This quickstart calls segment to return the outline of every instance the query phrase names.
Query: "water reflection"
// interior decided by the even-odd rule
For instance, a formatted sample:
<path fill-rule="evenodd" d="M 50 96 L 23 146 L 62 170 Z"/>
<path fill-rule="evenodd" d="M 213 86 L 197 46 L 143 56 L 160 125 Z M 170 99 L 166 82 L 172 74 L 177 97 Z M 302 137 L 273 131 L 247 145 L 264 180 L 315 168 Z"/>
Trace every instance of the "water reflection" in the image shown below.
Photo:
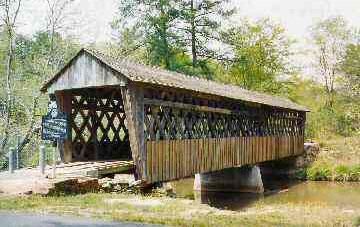
<path fill-rule="evenodd" d="M 278 180 L 270 179 L 264 181 L 265 193 L 262 195 L 250 193 L 231 193 L 209 192 L 193 192 L 193 183 L 194 179 L 186 179 L 175 183 L 174 184 L 174 190 L 177 196 L 190 198 L 190 195 L 194 195 L 196 201 L 218 208 L 239 211 L 254 206 L 258 202 L 266 204 L 286 204 L 291 203 L 295 204 L 302 203 L 309 203 L 326 204 L 332 206 L 339 206 L 345 209 L 360 208 L 360 182 L 355 183 L 355 182 L 340 183 L 332 182 L 297 182 L 285 180 Z"/>

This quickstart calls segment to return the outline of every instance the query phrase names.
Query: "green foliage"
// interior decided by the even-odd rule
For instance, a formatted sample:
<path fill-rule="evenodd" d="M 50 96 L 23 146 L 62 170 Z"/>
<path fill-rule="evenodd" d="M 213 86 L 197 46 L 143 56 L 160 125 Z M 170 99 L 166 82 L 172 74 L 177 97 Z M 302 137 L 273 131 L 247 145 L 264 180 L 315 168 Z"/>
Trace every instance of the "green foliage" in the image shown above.
<path fill-rule="evenodd" d="M 312 38 L 315 45 L 315 52 L 316 60 L 320 78 L 323 84 L 323 86 L 326 92 L 326 105 L 332 109 L 335 102 L 336 88 L 339 82 L 342 81 L 341 66 L 345 53 L 346 47 L 350 37 L 350 31 L 347 24 L 346 20 L 342 17 L 331 17 L 321 21 L 317 23 L 311 28 L 312 34 Z"/>
<path fill-rule="evenodd" d="M 356 227 L 360 226 L 360 216 L 356 218 L 355 218 L 354 222 L 354 226 Z"/>
<path fill-rule="evenodd" d="M 331 179 L 332 173 L 330 167 L 327 163 L 315 163 L 317 164 L 313 165 L 309 168 L 306 171 L 307 178 L 310 180 L 316 180 L 314 181 L 321 180 L 326 180 Z"/>
<path fill-rule="evenodd" d="M 244 20 L 237 27 L 232 27 L 222 34 L 222 38 L 226 44 L 230 45 L 233 49 L 234 57 L 230 63 L 228 72 L 225 79 L 230 82 L 246 89 L 272 93 L 274 94 L 279 93 L 285 84 L 277 78 L 283 74 L 287 74 L 291 73 L 291 66 L 289 62 L 289 58 L 292 54 L 290 50 L 290 46 L 294 42 L 285 36 L 285 30 L 280 26 L 271 22 L 269 19 L 263 19 L 254 23 Z"/>
<path fill-rule="evenodd" d="M 137 42 L 145 48 L 146 52 L 145 58 L 148 64 L 161 66 L 166 69 L 172 69 L 172 62 L 174 62 L 174 57 L 178 51 L 180 51 L 182 45 L 180 40 L 174 29 L 175 23 L 178 16 L 178 12 L 174 7 L 177 1 L 178 0 L 169 0 L 171 1 L 159 0 L 154 1 L 146 0 L 120 0 L 120 15 L 118 19 L 113 22 L 112 27 L 117 30 L 121 35 L 122 40 L 126 39 L 126 33 L 122 30 L 124 27 L 133 32 L 132 37 L 137 33 L 144 34 L 139 36 Z M 131 18 L 134 22 L 129 25 L 127 21 Z"/>

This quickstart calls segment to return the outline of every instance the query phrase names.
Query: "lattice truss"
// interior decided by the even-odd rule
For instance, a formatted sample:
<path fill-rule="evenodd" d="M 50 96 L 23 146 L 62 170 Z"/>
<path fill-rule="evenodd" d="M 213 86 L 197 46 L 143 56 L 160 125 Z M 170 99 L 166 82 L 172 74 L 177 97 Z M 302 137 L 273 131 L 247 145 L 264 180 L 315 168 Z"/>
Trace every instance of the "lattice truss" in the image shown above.
<path fill-rule="evenodd" d="M 147 140 L 180 139 L 220 138 L 231 137 L 258 136 L 266 136 L 303 135 L 305 118 L 300 112 L 275 109 L 268 107 L 250 107 L 243 104 L 232 103 L 225 101 L 215 101 L 188 97 L 184 94 L 183 96 L 169 92 L 150 91 L 145 94 L 145 98 L 167 101 L 178 102 L 195 105 L 209 106 L 215 108 L 223 108 L 231 110 L 231 114 L 226 114 L 196 111 L 159 105 L 145 105 L 145 135 Z"/>
<path fill-rule="evenodd" d="M 85 93 L 74 94 L 72 98 L 72 108 L 71 121 L 72 131 L 73 155 L 75 159 L 102 159 L 117 158 L 121 157 L 126 158 L 130 158 L 129 139 L 124 108 L 120 91 L 118 90 L 101 91 L 95 90 L 90 90 Z"/>

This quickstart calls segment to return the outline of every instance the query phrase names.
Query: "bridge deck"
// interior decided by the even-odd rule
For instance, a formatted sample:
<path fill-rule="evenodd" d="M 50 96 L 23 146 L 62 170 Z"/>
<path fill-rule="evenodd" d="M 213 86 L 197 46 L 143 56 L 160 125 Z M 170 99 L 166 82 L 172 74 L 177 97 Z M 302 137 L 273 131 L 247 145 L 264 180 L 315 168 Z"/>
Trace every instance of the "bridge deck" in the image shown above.
<path fill-rule="evenodd" d="M 69 177 L 93 177 L 97 178 L 103 175 L 124 172 L 132 170 L 134 167 L 134 162 L 129 160 L 108 160 L 104 161 L 97 161 L 77 162 L 65 164 L 61 164 L 56 166 L 56 176 L 62 176 L 66 178 Z M 47 173 L 51 175 L 52 167 L 47 168 Z"/>

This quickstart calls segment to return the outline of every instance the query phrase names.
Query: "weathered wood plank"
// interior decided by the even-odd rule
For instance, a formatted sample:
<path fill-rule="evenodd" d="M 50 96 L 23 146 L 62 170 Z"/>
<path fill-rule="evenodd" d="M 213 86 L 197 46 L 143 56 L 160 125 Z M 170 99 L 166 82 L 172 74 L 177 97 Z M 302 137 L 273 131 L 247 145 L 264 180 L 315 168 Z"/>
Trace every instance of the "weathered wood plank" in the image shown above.
<path fill-rule="evenodd" d="M 127 127 L 129 134 L 130 145 L 134 162 L 136 163 L 136 168 L 137 176 L 141 179 L 146 179 L 146 157 L 147 157 L 145 148 L 144 143 L 144 105 L 143 101 L 144 97 L 143 88 L 136 85 L 130 82 L 127 87 L 121 87 L 121 90 L 127 122 Z"/>

